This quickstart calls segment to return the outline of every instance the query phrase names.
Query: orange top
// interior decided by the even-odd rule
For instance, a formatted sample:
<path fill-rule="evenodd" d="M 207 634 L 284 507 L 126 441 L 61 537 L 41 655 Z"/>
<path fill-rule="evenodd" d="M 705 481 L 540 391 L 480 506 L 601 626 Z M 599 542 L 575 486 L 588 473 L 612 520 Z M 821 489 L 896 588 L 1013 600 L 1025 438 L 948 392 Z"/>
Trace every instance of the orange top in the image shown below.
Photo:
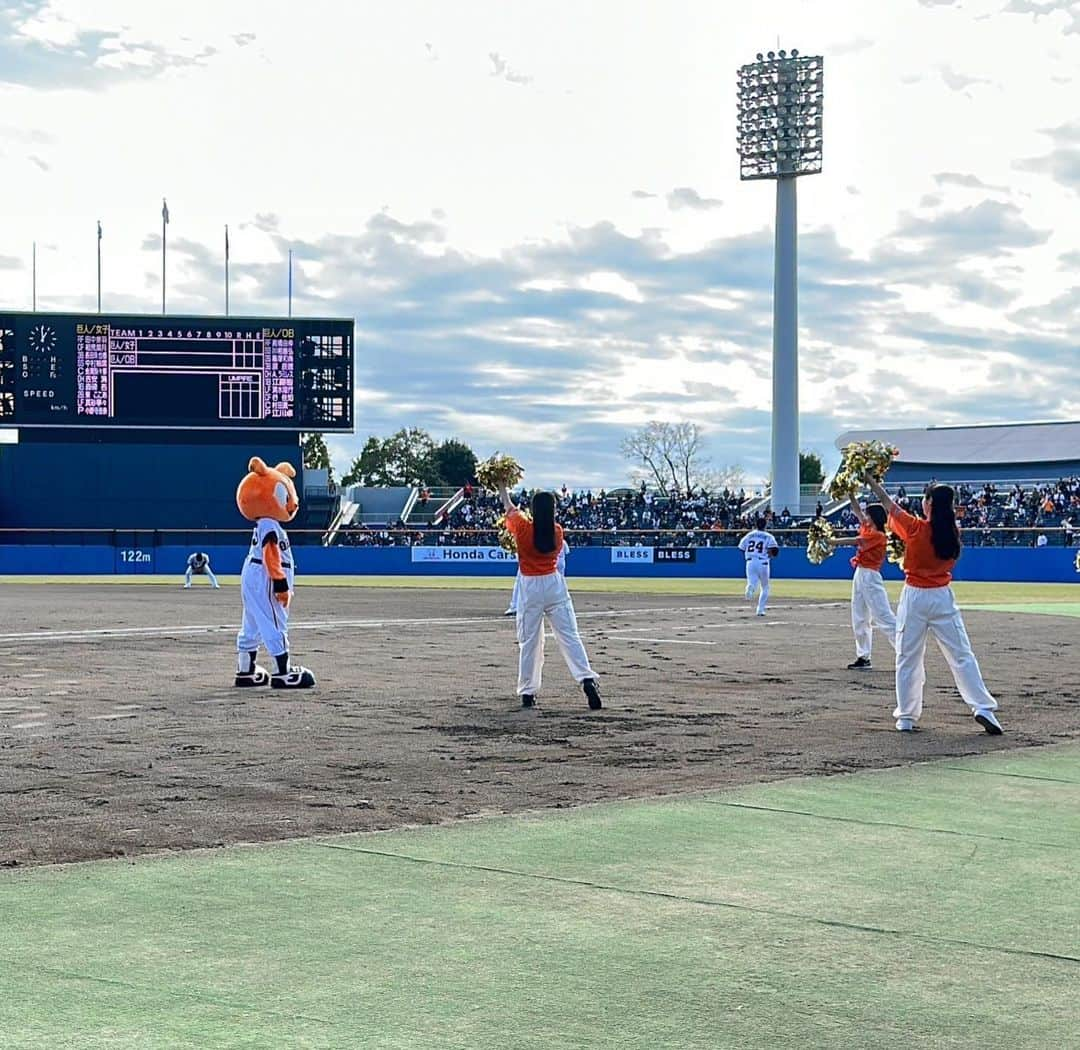
<path fill-rule="evenodd" d="M 558 557 L 563 545 L 563 529 L 559 524 L 555 524 L 555 547 L 551 552 L 543 553 L 536 550 L 533 539 L 533 522 L 522 515 L 520 511 L 514 510 L 506 514 L 506 528 L 514 537 L 517 545 L 519 572 L 525 576 L 543 576 L 555 573 Z"/>
<path fill-rule="evenodd" d="M 933 548 L 930 522 L 898 509 L 890 514 L 889 521 L 893 529 L 905 542 L 904 569 L 907 585 L 921 588 L 935 588 L 949 585 L 952 577 L 951 572 L 955 564 L 955 559 L 940 559 Z"/>
<path fill-rule="evenodd" d="M 853 567 L 860 567 L 876 571 L 880 571 L 886 556 L 886 535 L 871 524 L 862 524 L 859 529 L 857 550 L 855 555 L 850 562 Z"/>

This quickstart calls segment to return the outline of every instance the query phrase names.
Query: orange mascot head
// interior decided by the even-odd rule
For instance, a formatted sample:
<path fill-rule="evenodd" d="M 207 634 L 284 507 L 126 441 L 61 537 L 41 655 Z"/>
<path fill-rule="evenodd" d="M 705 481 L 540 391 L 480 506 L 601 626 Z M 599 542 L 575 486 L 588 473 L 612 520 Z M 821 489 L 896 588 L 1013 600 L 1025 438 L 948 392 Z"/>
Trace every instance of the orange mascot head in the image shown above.
<path fill-rule="evenodd" d="M 251 457 L 248 466 L 249 472 L 239 484 L 236 495 L 237 505 L 242 515 L 249 520 L 254 521 L 260 518 L 270 518 L 282 523 L 290 521 L 294 518 L 299 508 L 298 498 L 293 480 L 296 476 L 294 467 L 288 462 L 279 463 L 276 467 L 269 467 L 260 457 Z"/>

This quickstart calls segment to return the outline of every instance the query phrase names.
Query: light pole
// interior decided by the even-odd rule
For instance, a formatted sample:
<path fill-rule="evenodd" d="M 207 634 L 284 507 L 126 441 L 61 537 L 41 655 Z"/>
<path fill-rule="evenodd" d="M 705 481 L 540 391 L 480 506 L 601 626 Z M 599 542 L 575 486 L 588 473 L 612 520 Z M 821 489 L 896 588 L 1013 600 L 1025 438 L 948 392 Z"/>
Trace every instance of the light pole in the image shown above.
<path fill-rule="evenodd" d="M 795 178 L 822 171 L 823 58 L 782 51 L 756 55 L 757 61 L 738 69 L 738 148 L 741 180 L 773 179 L 777 181 L 774 278 L 772 446 L 772 508 L 778 513 L 785 505 L 794 512 L 800 501 L 798 428 L 797 210 Z"/>

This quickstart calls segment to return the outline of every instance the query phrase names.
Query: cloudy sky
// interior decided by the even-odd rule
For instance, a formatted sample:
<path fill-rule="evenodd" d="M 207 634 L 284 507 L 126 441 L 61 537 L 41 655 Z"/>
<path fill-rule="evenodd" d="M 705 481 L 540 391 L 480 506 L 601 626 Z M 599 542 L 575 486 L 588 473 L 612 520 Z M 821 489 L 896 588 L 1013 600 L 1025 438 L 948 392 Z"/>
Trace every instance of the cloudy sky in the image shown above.
<path fill-rule="evenodd" d="M 741 465 L 753 481 L 768 474 L 774 184 L 739 181 L 735 141 L 735 70 L 776 45 L 825 56 L 825 171 L 799 181 L 801 444 L 835 465 L 835 436 L 852 427 L 1080 418 L 1077 350 L 1080 310 L 1080 0 L 587 0 L 396 0 L 185 0 L 0 0 L 0 306 L 30 309 L 32 242 L 38 242 L 38 308 L 63 310 L 95 307 L 95 221 L 104 224 L 104 308 L 153 312 L 160 302 L 160 207 L 169 200 L 169 310 L 212 314 L 223 310 L 223 225 L 230 224 L 233 313 L 285 314 L 288 250 L 294 251 L 294 314 L 357 318 L 357 436 L 330 442 L 338 466 L 345 467 L 366 437 L 411 425 L 521 458 L 531 483 L 613 485 L 627 478 L 619 439 L 649 419 L 694 421 L 707 428 L 713 463 Z"/>

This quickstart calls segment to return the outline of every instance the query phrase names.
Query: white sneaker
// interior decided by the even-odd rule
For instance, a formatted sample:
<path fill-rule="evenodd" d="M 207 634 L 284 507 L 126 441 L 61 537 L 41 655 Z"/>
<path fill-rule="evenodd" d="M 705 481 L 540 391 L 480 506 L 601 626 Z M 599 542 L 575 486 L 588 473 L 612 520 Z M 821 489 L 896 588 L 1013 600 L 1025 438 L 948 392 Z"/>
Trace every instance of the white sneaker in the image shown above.
<path fill-rule="evenodd" d="M 1003 731 L 1002 727 L 993 712 L 987 709 L 979 709 L 974 714 L 974 718 L 983 728 L 988 735 L 1001 735 Z"/>
<path fill-rule="evenodd" d="M 898 718 L 895 724 L 896 730 L 902 732 L 912 732 L 916 731 L 916 725 L 914 720 L 910 718 Z"/>
<path fill-rule="evenodd" d="M 191 585 L 192 584 L 186 583 L 183 585 L 184 589 L 190 589 Z"/>

